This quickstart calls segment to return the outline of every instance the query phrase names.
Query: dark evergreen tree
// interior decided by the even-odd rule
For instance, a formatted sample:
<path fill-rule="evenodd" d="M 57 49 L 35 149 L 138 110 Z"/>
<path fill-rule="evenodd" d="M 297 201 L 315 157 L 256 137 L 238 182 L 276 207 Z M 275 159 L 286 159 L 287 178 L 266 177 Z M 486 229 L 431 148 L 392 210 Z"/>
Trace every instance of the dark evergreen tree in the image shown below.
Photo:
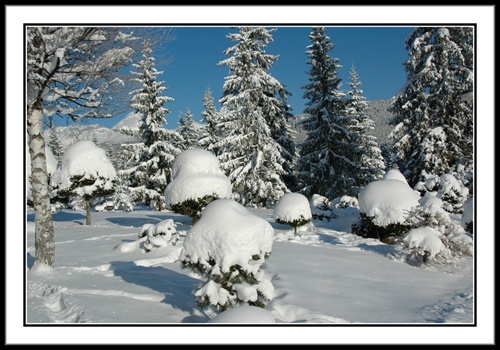
<path fill-rule="evenodd" d="M 162 72 L 156 70 L 153 57 L 151 56 L 152 50 L 146 43 L 141 61 L 132 65 L 138 70 L 131 72 L 135 76 L 134 80 L 140 88 L 132 92 L 132 107 L 141 114 L 141 121 L 138 129 L 124 129 L 120 131 L 137 138 L 141 142 L 121 145 L 126 157 L 129 161 L 123 173 L 129 176 L 131 196 L 134 203 L 153 207 L 157 210 L 161 210 L 164 206 L 164 191 L 170 179 L 170 169 L 175 157 L 180 151 L 174 144 L 176 133 L 166 129 L 165 114 L 172 112 L 162 106 L 167 102 L 172 102 L 173 98 L 161 95 L 167 88 L 156 79 Z"/>
<path fill-rule="evenodd" d="M 238 33 L 229 34 L 228 38 L 237 43 L 223 52 L 230 57 L 218 63 L 229 68 L 230 75 L 226 77 L 223 89 L 223 96 L 220 100 L 221 109 L 219 127 L 223 136 L 214 146 L 218 149 L 221 167 L 232 182 L 235 199 L 245 206 L 255 206 L 259 207 L 273 205 L 284 193 L 290 192 L 282 178 L 287 175 L 286 159 L 283 155 L 283 147 L 272 137 L 278 135 L 276 124 L 281 126 L 280 118 L 283 114 L 283 95 L 278 95 L 285 90 L 283 85 L 268 73 L 277 56 L 264 53 L 264 49 L 273 39 L 272 34 L 275 30 L 269 30 L 263 27 L 241 27 Z"/>
<path fill-rule="evenodd" d="M 412 187 L 420 181 L 425 181 L 426 176 L 452 173 L 460 166 L 473 167 L 473 107 L 471 101 L 464 101 L 461 97 L 463 93 L 473 88 L 473 27 L 418 27 L 405 39 L 409 57 L 405 64 L 407 75 L 406 85 L 393 103 L 391 110 L 395 115 L 391 123 L 394 127 L 392 134 L 394 141 L 393 149 L 395 162 Z"/>
<path fill-rule="evenodd" d="M 319 194 L 329 198 L 335 198 L 348 193 L 354 184 L 353 173 L 356 165 L 345 155 L 350 138 L 348 130 L 345 125 L 346 117 L 344 94 L 340 89 L 342 80 L 338 77 L 338 69 L 342 67 L 339 63 L 339 59 L 331 57 L 329 53 L 334 47 L 324 27 L 314 27 L 309 36 L 311 44 L 307 48 L 308 63 L 311 67 L 309 71 L 309 83 L 303 86 L 305 90 L 304 97 L 307 101 L 304 113 L 308 115 L 300 124 L 307 132 L 307 139 L 301 144 L 300 157 L 298 163 L 298 174 L 302 193 L 310 198 L 314 194 Z"/>

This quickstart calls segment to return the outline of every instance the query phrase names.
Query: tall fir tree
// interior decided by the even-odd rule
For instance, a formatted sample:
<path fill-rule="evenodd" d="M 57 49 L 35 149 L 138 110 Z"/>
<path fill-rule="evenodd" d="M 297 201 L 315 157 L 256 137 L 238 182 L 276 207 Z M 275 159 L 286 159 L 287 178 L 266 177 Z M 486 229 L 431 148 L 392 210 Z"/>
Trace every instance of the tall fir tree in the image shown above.
<path fill-rule="evenodd" d="M 460 167 L 473 168 L 473 102 L 461 100 L 462 93 L 473 89 L 473 27 L 418 27 L 410 34 L 405 42 L 409 57 L 405 64 L 407 75 L 407 83 L 390 108 L 395 115 L 391 123 L 395 127 L 391 135 L 394 140 L 394 160 L 412 187 L 420 181 L 424 181 L 430 175 L 440 175 L 454 172 Z"/>
<path fill-rule="evenodd" d="M 355 182 L 352 175 L 356 166 L 346 155 L 350 139 L 349 132 L 345 125 L 346 103 L 344 99 L 345 93 L 341 91 L 341 80 L 338 76 L 338 70 L 341 66 L 338 58 L 333 58 L 329 53 L 334 47 L 324 27 L 313 27 L 309 36 L 311 44 L 307 48 L 307 62 L 310 66 L 309 75 L 309 83 L 303 86 L 304 91 L 304 97 L 307 101 L 304 113 L 309 115 L 300 123 L 307 133 L 307 139 L 302 143 L 298 163 L 298 176 L 300 183 L 300 192 L 309 197 L 315 193 L 330 198 L 334 198 L 349 193 Z"/>
<path fill-rule="evenodd" d="M 218 127 L 220 117 L 218 112 L 214 105 L 214 100 L 211 89 L 207 88 L 204 96 L 203 103 L 204 109 L 201 114 L 202 114 L 202 121 L 205 125 L 205 134 L 201 135 L 198 141 L 200 147 L 213 153 L 214 155 L 219 156 L 219 152 L 215 145 L 222 137 L 220 130 Z"/>
<path fill-rule="evenodd" d="M 351 138 L 351 158 L 357 165 L 353 175 L 355 182 L 352 190 L 353 194 L 357 194 L 359 190 L 367 185 L 371 182 L 382 179 L 385 169 L 385 163 L 379 146 L 375 136 L 368 134 L 369 131 L 374 129 L 374 121 L 366 114 L 367 105 L 365 97 L 362 95 L 363 91 L 360 87 L 362 84 L 353 64 L 350 70 L 350 80 L 348 84 L 351 88 L 347 93 L 350 98 L 347 101 L 347 106 L 346 115 L 347 121 L 346 125 L 349 131 Z"/>
<path fill-rule="evenodd" d="M 245 206 L 263 207 L 273 205 L 285 193 L 290 192 L 282 178 L 287 175 L 282 146 L 273 138 L 277 133 L 276 125 L 280 125 L 279 119 L 283 112 L 283 99 L 278 94 L 284 90 L 283 85 L 268 73 L 277 56 L 268 54 L 263 51 L 273 39 L 272 34 L 275 30 L 262 27 L 240 27 L 238 33 L 233 33 L 226 36 L 236 44 L 223 51 L 229 57 L 218 64 L 229 67 L 230 75 L 225 78 L 222 97 L 219 101 L 221 106 L 220 120 L 218 126 L 222 133 L 222 138 L 214 145 L 219 151 L 221 167 L 232 182 L 235 199 Z"/>
<path fill-rule="evenodd" d="M 197 131 L 195 128 L 193 116 L 188 107 L 185 113 L 180 112 L 179 117 L 179 126 L 177 131 L 182 139 L 182 143 L 178 146 L 181 151 L 189 149 L 193 149 L 198 147 L 198 140 L 199 136 Z"/>
<path fill-rule="evenodd" d="M 171 97 L 161 95 L 167 88 L 157 80 L 159 75 L 164 73 L 156 70 L 151 47 L 146 44 L 142 52 L 142 59 L 132 66 L 137 70 L 131 72 L 134 81 L 139 85 L 139 89 L 132 92 L 131 107 L 141 114 L 139 129 L 124 129 L 123 132 L 137 138 L 141 142 L 130 144 L 126 144 L 122 146 L 127 159 L 129 159 L 128 168 L 121 172 L 129 176 L 131 196 L 134 203 L 153 207 L 157 210 L 161 210 L 164 206 L 164 191 L 170 180 L 170 170 L 175 157 L 180 151 L 175 145 L 173 141 L 175 134 L 164 127 L 168 124 L 164 116 L 172 111 L 163 107 L 165 103 L 173 101 Z"/>

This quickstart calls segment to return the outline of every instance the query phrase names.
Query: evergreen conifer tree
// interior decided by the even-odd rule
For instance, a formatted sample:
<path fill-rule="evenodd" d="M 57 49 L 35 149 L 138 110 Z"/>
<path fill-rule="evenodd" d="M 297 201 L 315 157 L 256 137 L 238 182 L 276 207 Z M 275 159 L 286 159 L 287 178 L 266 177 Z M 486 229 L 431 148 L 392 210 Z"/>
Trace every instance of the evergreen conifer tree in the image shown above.
<path fill-rule="evenodd" d="M 59 138 L 54 128 L 55 127 L 51 127 L 49 137 L 47 141 L 48 146 L 57 160 L 61 162 L 62 158 L 64 151 Z"/>
<path fill-rule="evenodd" d="M 198 147 L 198 139 L 199 137 L 197 131 L 195 130 L 193 116 L 189 109 L 183 115 L 182 111 L 179 116 L 179 123 L 178 132 L 182 139 L 182 144 L 178 147 L 181 151 L 189 149 L 193 149 Z"/>
<path fill-rule="evenodd" d="M 309 198 L 314 194 L 319 194 L 329 198 L 335 198 L 349 193 L 355 181 L 352 177 L 356 164 L 346 156 L 350 139 L 349 132 L 345 125 L 346 122 L 345 93 L 340 90 L 341 80 L 338 76 L 338 69 L 342 67 L 339 63 L 339 59 L 331 57 L 329 53 L 334 47 L 324 27 L 314 27 L 309 36 L 311 44 L 307 48 L 308 63 L 311 67 L 309 71 L 309 83 L 303 86 L 304 91 L 304 97 L 307 101 L 304 113 L 308 115 L 300 124 L 307 132 L 307 139 L 302 143 L 298 165 L 298 175 L 300 183 L 300 191 Z"/>
<path fill-rule="evenodd" d="M 218 127 L 219 119 L 219 114 L 214 105 L 214 99 L 210 88 L 207 88 L 204 96 L 203 103 L 204 109 L 202 112 L 202 122 L 206 125 L 205 128 L 206 134 L 200 136 L 200 138 L 198 142 L 200 147 L 213 153 L 214 155 L 219 156 L 218 149 L 214 146 L 222 137 L 220 130 Z"/>
<path fill-rule="evenodd" d="M 369 135 L 368 132 L 374 129 L 374 122 L 366 113 L 367 104 L 360 88 L 361 82 L 353 64 L 350 71 L 350 80 L 348 84 L 352 89 L 347 92 L 351 99 L 348 99 L 347 117 L 347 121 L 346 125 L 350 134 L 351 141 L 350 148 L 351 154 L 349 155 L 356 165 L 355 172 L 352 176 L 355 180 L 353 189 L 353 194 L 357 194 L 360 188 L 364 187 L 371 182 L 382 179 L 385 168 L 385 163 L 375 136 Z"/>
<path fill-rule="evenodd" d="M 218 150 L 221 167 L 232 182 L 235 199 L 245 206 L 255 206 L 260 207 L 272 205 L 285 193 L 290 192 L 282 178 L 287 174 L 282 146 L 273 137 L 277 130 L 274 123 L 280 124 L 278 117 L 283 110 L 283 101 L 279 94 L 285 88 L 267 72 L 278 57 L 265 53 L 264 49 L 273 39 L 272 34 L 275 30 L 262 27 L 241 27 L 238 33 L 229 34 L 228 38 L 237 43 L 223 52 L 230 57 L 218 63 L 229 68 L 230 75 L 226 77 L 223 87 L 223 96 L 220 100 L 221 112 L 218 126 L 224 137 L 214 145 Z"/>
<path fill-rule="evenodd" d="M 473 164 L 473 107 L 471 101 L 463 101 L 460 96 L 473 88 L 473 65 L 472 27 L 418 27 L 408 37 L 405 42 L 409 57 L 405 64 L 407 75 L 407 82 L 402 92 L 398 95 L 391 108 L 395 116 L 390 123 L 395 126 L 391 135 L 394 140 L 394 160 L 412 187 L 420 181 L 425 181 L 426 176 L 453 173 L 460 166 L 471 168 Z M 434 152 L 439 149 L 439 153 Z"/>
<path fill-rule="evenodd" d="M 175 157 L 181 151 L 174 144 L 175 133 L 165 128 L 166 124 L 165 115 L 172 112 L 162 106 L 167 102 L 172 102 L 173 98 L 161 95 L 167 88 L 156 79 L 162 72 L 156 70 L 153 57 L 151 55 L 152 49 L 146 44 L 142 52 L 142 60 L 132 65 L 137 71 L 130 72 L 135 76 L 134 80 L 140 88 L 132 92 L 131 106 L 142 115 L 139 129 L 125 129 L 121 131 L 137 138 L 141 142 L 122 145 L 126 158 L 129 159 L 128 166 L 123 172 L 129 176 L 132 200 L 136 203 L 154 207 L 157 211 L 164 207 L 164 191 L 170 179 L 170 169 Z"/>

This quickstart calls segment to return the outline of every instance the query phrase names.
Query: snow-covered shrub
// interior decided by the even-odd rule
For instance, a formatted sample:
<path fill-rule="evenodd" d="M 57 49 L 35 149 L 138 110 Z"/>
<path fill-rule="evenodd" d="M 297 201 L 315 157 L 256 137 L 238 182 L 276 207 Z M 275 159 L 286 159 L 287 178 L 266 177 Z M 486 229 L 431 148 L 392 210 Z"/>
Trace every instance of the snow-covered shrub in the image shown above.
<path fill-rule="evenodd" d="M 369 184 L 361 190 L 358 196 L 358 201 L 360 213 L 360 220 L 359 224 L 353 224 L 351 228 L 353 233 L 366 238 L 377 238 L 383 242 L 392 243 L 396 238 L 401 236 L 407 232 L 411 227 L 407 224 L 406 220 L 410 212 L 413 208 L 418 206 L 418 202 L 420 195 L 410 187 L 406 182 L 399 179 L 390 178 L 376 181 Z M 391 175 L 397 175 L 396 171 L 392 171 Z"/>
<path fill-rule="evenodd" d="M 274 288 L 270 280 L 264 277 L 263 265 L 265 261 L 271 254 L 274 235 L 272 227 L 267 221 L 253 214 L 240 204 L 231 199 L 220 199 L 212 202 L 206 207 L 201 218 L 187 233 L 179 258 L 182 267 L 190 269 L 208 279 L 194 294 L 200 307 L 214 307 L 219 312 L 235 306 L 245 304 L 262 307 L 272 299 Z"/>
<path fill-rule="evenodd" d="M 274 208 L 274 217 L 276 222 L 283 224 L 292 226 L 296 235 L 300 226 L 302 227 L 313 220 L 309 202 L 304 195 L 297 193 L 287 193 L 282 196 Z"/>
<path fill-rule="evenodd" d="M 232 194 L 232 187 L 230 181 L 219 168 L 219 161 L 211 152 L 200 149 L 190 149 L 182 152 L 176 156 L 172 168 L 172 180 L 167 186 L 165 190 L 165 204 L 174 212 L 191 217 L 193 225 L 199 219 L 204 208 L 211 202 L 217 199 L 230 198 Z"/>
<path fill-rule="evenodd" d="M 430 227 L 436 231 L 444 246 L 449 250 L 451 255 L 448 257 L 455 256 L 466 255 L 473 256 L 473 241 L 466 233 L 463 227 L 452 219 L 450 215 L 443 207 L 443 201 L 438 197 L 430 193 L 426 193 L 419 201 L 419 205 L 413 209 L 407 219 L 407 223 L 414 227 Z"/>
<path fill-rule="evenodd" d="M 417 183 L 414 189 L 418 191 L 423 195 L 427 192 L 436 192 L 436 195 L 443 200 L 443 207 L 448 213 L 462 214 L 463 206 L 469 195 L 469 189 L 453 174 L 444 174 L 440 176 L 432 175 L 425 175 L 425 180 Z"/>
<path fill-rule="evenodd" d="M 144 243 L 144 248 L 146 252 L 150 252 L 154 249 L 167 246 L 168 244 L 175 245 L 179 239 L 179 235 L 177 231 L 177 226 L 172 219 L 167 219 L 158 223 L 147 228 L 146 233 L 146 239 Z M 141 230 L 142 233 L 142 227 Z"/>
<path fill-rule="evenodd" d="M 442 234 L 434 228 L 427 226 L 422 226 L 424 227 L 413 228 L 406 234 L 402 240 L 404 246 L 409 252 L 409 257 L 417 262 L 421 259 L 423 263 L 427 263 L 438 255 L 440 255 L 447 259 L 450 253 L 441 240 Z"/>
<path fill-rule="evenodd" d="M 316 220 L 316 219 L 321 220 L 325 219 L 329 221 L 333 216 L 332 209 L 333 205 L 328 198 L 325 197 L 318 194 L 313 194 L 313 195 L 310 201 L 310 207 L 312 215 L 312 218 Z"/>
<path fill-rule="evenodd" d="M 345 195 L 344 196 L 336 198 L 332 201 L 332 205 L 336 208 L 345 209 L 343 208 L 354 207 L 358 207 L 359 205 L 358 198 Z"/>
<path fill-rule="evenodd" d="M 461 220 L 461 224 L 467 232 L 473 234 L 473 223 L 474 219 L 473 204 L 473 197 L 469 197 L 465 202 L 463 206 L 463 210 Z"/>

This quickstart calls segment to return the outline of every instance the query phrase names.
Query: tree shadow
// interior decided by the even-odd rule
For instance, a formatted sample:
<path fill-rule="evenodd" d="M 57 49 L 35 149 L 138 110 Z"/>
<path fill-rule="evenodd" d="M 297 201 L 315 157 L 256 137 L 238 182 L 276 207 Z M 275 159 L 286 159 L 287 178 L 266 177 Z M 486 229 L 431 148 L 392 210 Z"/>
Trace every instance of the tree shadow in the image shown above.
<path fill-rule="evenodd" d="M 204 323 L 208 321 L 208 317 L 199 316 L 200 310 L 196 302 L 193 292 L 199 285 L 200 280 L 188 276 L 163 267 L 155 266 L 150 267 L 138 266 L 132 262 L 112 262 L 110 268 L 114 273 L 115 276 L 119 276 L 126 282 L 135 284 L 146 287 L 159 292 L 165 296 L 162 302 L 182 311 L 191 314 L 183 320 L 183 323 Z"/>
<path fill-rule="evenodd" d="M 78 222 L 75 220 L 85 220 L 86 216 L 82 214 L 63 211 L 65 212 L 57 212 L 52 214 L 53 221 L 63 222 L 68 221 L 73 221 Z M 35 221 L 35 217 L 34 213 L 29 213 L 31 214 L 27 214 L 26 220 L 34 222 Z"/>

